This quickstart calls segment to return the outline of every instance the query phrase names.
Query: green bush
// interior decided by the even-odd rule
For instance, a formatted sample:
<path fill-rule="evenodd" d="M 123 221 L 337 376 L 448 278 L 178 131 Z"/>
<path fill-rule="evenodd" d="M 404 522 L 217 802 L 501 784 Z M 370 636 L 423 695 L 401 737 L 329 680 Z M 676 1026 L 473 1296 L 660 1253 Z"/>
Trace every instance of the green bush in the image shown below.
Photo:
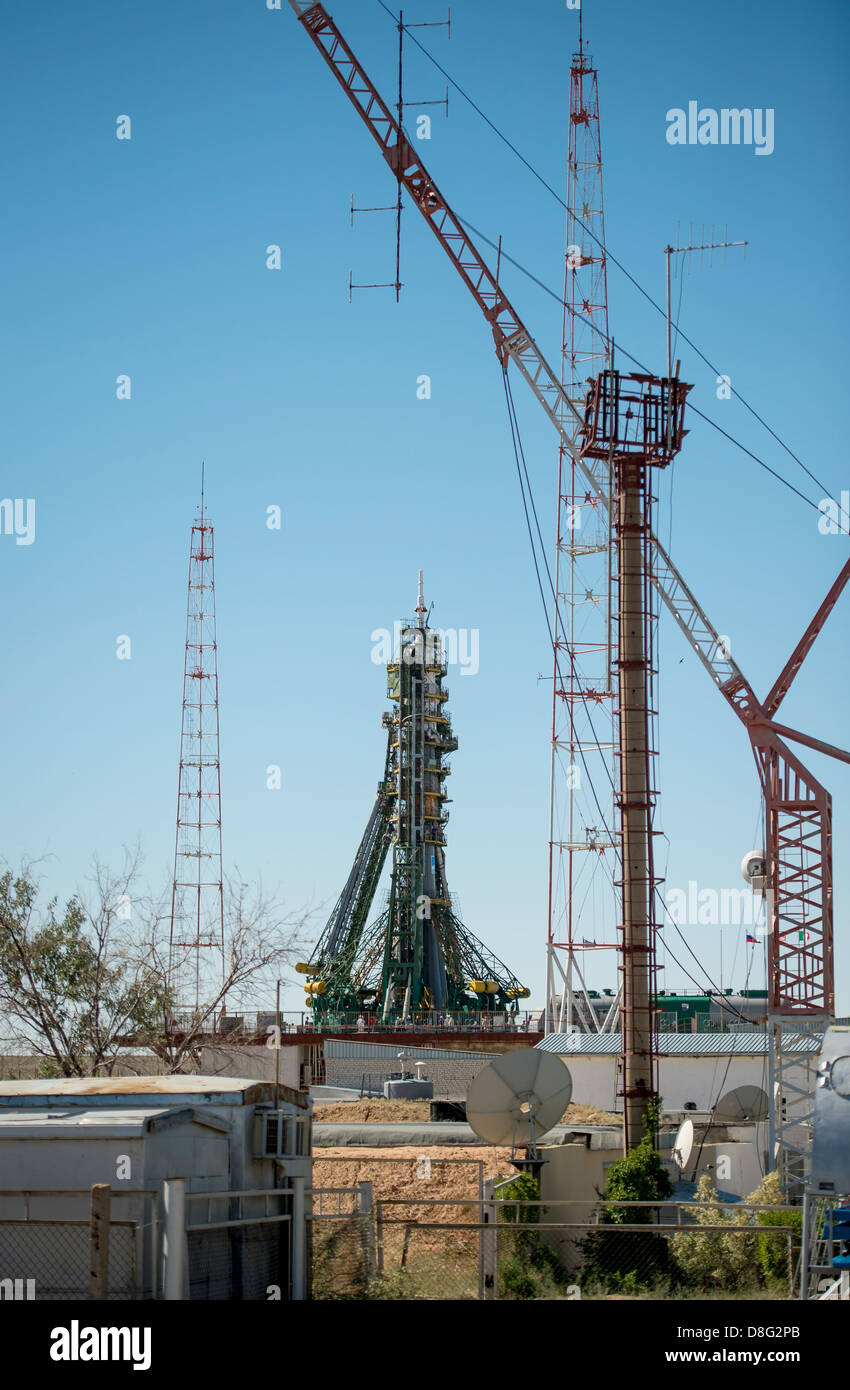
<path fill-rule="evenodd" d="M 757 1234 L 760 1227 L 801 1229 L 802 1212 L 757 1212 L 755 1218 L 745 1206 L 778 1205 L 782 1199 L 777 1173 L 765 1176 L 759 1187 L 746 1198 L 743 1206 L 715 1207 L 707 1205 L 716 1200 L 717 1194 L 707 1174 L 699 1179 L 695 1201 L 696 1226 L 722 1226 L 729 1230 L 704 1231 L 684 1230 L 672 1238 L 672 1251 L 682 1279 L 690 1288 L 737 1293 L 765 1288 L 776 1290 L 788 1286 L 788 1240 L 780 1235 Z"/>
<path fill-rule="evenodd" d="M 525 1230 L 512 1232 L 500 1231 L 498 1284 L 499 1298 L 521 1300 L 544 1298 L 556 1294 L 565 1281 L 565 1276 L 555 1253 L 542 1239 L 538 1232 Z M 528 1173 L 521 1173 L 514 1182 L 501 1190 L 500 1197 L 507 1200 L 524 1199 L 530 1203 L 540 1199 L 539 1181 Z M 507 1224 L 527 1225 L 540 1222 L 540 1206 L 519 1204 L 500 1208 L 500 1223 Z"/>
<path fill-rule="evenodd" d="M 671 1260 L 668 1242 L 665 1238 L 651 1233 L 619 1232 L 614 1228 L 623 1225 L 650 1225 L 655 1220 L 655 1207 L 615 1207 L 603 1208 L 601 1227 L 584 1238 L 581 1244 L 583 1263 L 580 1279 L 583 1287 L 600 1284 L 614 1292 L 632 1292 L 641 1287 L 674 1281 L 676 1267 Z M 655 1146 L 660 1101 L 648 1103 L 646 1111 L 646 1132 L 639 1145 L 609 1166 L 603 1197 L 619 1202 L 636 1201 L 658 1202 L 672 1196 L 673 1186 Z"/>

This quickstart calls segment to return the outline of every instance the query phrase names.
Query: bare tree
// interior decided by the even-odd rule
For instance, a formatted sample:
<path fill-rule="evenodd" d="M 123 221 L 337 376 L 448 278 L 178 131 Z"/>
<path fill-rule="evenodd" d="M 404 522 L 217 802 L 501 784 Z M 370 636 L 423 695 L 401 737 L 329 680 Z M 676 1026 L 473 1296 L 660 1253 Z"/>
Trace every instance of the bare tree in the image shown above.
<path fill-rule="evenodd" d="M 308 913 L 285 915 L 280 904 L 265 894 L 261 884 L 244 884 L 237 869 L 233 877 L 224 879 L 225 952 L 221 975 L 206 971 L 204 997 L 190 1008 L 183 1007 L 173 982 L 169 982 L 168 951 L 169 914 L 160 909 L 155 916 L 155 929 L 150 942 L 151 953 L 165 983 L 163 1023 L 157 1041 L 151 1044 L 169 1071 L 178 1071 L 188 1062 L 200 1065 L 200 1045 L 220 1033 L 220 1022 L 227 1011 L 243 1013 L 268 1006 L 277 980 L 305 942 Z M 182 961 L 172 962 L 173 980 L 179 980 L 192 950 L 184 948 Z"/>
<path fill-rule="evenodd" d="M 138 848 L 126 851 L 122 870 L 114 874 L 95 857 L 87 887 L 73 896 L 59 916 L 56 899 L 40 907 L 38 880 L 30 863 L 0 875 L 0 1013 L 6 1016 L 15 1045 L 45 1059 L 45 1065 L 63 1076 L 112 1075 L 122 1048 L 151 1049 L 170 1073 L 198 1064 L 201 1039 L 213 1033 L 226 1004 L 246 1008 L 253 1001 L 268 1001 L 273 984 L 299 949 L 306 916 L 288 916 L 256 886 L 227 882 L 225 894 L 225 961 L 217 980 L 186 1014 L 169 975 L 168 941 L 171 916 L 139 888 L 141 857 Z"/>

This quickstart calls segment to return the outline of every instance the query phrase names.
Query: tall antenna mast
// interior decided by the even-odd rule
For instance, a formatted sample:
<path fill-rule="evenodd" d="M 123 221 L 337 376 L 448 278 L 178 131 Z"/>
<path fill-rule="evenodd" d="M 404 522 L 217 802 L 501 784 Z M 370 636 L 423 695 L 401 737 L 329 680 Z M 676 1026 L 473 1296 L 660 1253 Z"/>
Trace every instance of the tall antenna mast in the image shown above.
<path fill-rule="evenodd" d="M 580 10 L 578 51 L 573 55 L 571 69 L 565 275 L 561 380 L 568 403 L 561 404 L 554 628 L 546 1026 L 551 1031 L 615 1029 L 617 1021 L 616 999 L 602 1018 L 590 1002 L 581 962 L 585 949 L 616 949 L 614 880 L 614 795 L 616 741 L 612 614 L 613 560 L 611 512 L 612 471 L 609 460 L 591 462 L 601 495 L 592 495 L 576 459 L 579 447 L 577 419 L 583 417 L 588 382 L 609 365 L 609 346 L 602 164 L 597 73 L 585 48 Z"/>
<path fill-rule="evenodd" d="M 225 972 L 219 726 L 214 564 L 214 530 L 205 513 L 204 468 L 202 464 L 201 503 L 191 531 L 176 834 L 169 945 L 168 982 L 173 1010 L 196 1012 L 219 993 Z"/>

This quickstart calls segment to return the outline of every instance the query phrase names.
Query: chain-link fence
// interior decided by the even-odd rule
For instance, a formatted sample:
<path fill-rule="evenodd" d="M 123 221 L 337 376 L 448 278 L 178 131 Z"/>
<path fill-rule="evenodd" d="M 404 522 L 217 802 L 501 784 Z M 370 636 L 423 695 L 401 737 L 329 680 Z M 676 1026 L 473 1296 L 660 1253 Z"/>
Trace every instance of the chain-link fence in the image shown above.
<path fill-rule="evenodd" d="M 290 1231 L 288 1216 L 267 1221 L 242 1221 L 225 1228 L 187 1231 L 187 1247 L 189 1300 L 262 1301 L 273 1299 L 287 1299 L 290 1295 Z"/>
<path fill-rule="evenodd" d="M 193 1301 L 253 1301 L 288 1300 L 292 1295 L 292 1189 L 283 1188 L 186 1194 L 186 1296 Z"/>
<path fill-rule="evenodd" d="M 0 1268 L 6 1276 L 1 1282 L 3 1299 L 66 1300 L 87 1299 L 90 1295 L 90 1221 L 40 1218 L 0 1221 Z M 139 1274 L 139 1224 L 127 1221 L 111 1221 L 109 1225 L 107 1297 L 111 1300 L 132 1300 L 141 1297 Z"/>
<path fill-rule="evenodd" d="M 625 1203 L 587 1204 L 580 1220 L 560 1220 L 562 1204 L 499 1199 L 488 1194 L 485 1200 L 374 1198 L 374 1226 L 367 1215 L 354 1211 L 313 1223 L 313 1297 L 318 1299 L 395 1300 L 541 1299 L 601 1300 L 622 1296 L 644 1299 L 787 1299 L 794 1296 L 799 1254 L 799 1226 L 789 1208 L 770 1209 L 771 1224 L 764 1224 L 765 1210 L 737 1205 L 724 1211 L 721 1204 L 696 1211 L 693 1204 L 669 1204 L 656 1208 Z"/>

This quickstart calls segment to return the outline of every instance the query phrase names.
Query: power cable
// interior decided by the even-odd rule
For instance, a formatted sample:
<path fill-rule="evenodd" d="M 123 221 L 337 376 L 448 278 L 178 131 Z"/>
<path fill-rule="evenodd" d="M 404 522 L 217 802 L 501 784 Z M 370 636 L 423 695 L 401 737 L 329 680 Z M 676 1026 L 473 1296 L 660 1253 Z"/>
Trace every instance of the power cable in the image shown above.
<path fill-rule="evenodd" d="M 530 480 L 524 465 L 524 458 L 514 404 L 506 366 L 503 370 L 503 380 L 512 441 L 527 530 L 532 550 L 532 557 L 548 633 L 555 655 L 555 668 L 559 681 L 563 682 L 539 564 L 529 510 L 530 501 L 537 528 L 544 564 L 552 593 L 554 589 L 542 539 Z M 654 893 L 682 941 L 710 986 L 709 995 L 714 994 L 719 1001 L 724 998 L 722 991 L 696 956 L 671 914 L 656 884 Z M 576 744 L 604 831 L 618 856 L 620 852 L 601 806 L 581 744 Z M 589 712 L 583 688 L 578 686 L 590 730 L 613 790 L 614 784 Z M 685 967 L 672 950 L 665 938 L 663 942 L 668 953 L 690 981 L 702 992 L 703 987 Z M 566 649 L 575 671 L 574 654 L 567 644 Z M 740 1010 L 731 1009 L 741 1021 L 748 1021 Z M 655 930 L 660 936 L 664 929 L 660 924 Z M 526 486 L 530 495 L 526 499 Z"/>
<path fill-rule="evenodd" d="M 404 24 L 403 30 L 423 54 L 473 109 L 497 137 L 503 142 L 530 173 L 549 193 L 566 212 L 570 211 L 565 201 L 504 133 Z M 604 258 L 616 267 L 651 306 L 666 319 L 666 311 L 649 293 L 597 235 L 573 210 L 572 215 L 576 223 L 600 249 Z M 738 390 L 734 393 L 743 406 L 826 495 L 831 496 L 830 491 L 780 437 Z M 683 341 L 689 346 L 716 377 L 720 375 L 719 370 L 684 331 L 677 330 Z M 398 27 L 398 19 L 382 0 L 377 1 Z"/>
<path fill-rule="evenodd" d="M 808 497 L 756 454 L 689 401 L 687 410 L 704 421 L 803 501 L 816 511 L 820 512 L 820 505 Z M 501 259 L 507 261 L 558 303 L 563 304 L 562 297 L 501 248 Z M 498 250 L 498 245 L 461 216 L 457 220 L 478 238 L 493 249 Z M 648 366 L 622 346 L 618 338 L 617 350 L 642 372 L 652 374 Z M 593 329 L 601 337 L 598 327 L 580 315 L 576 315 L 577 319 Z"/>

